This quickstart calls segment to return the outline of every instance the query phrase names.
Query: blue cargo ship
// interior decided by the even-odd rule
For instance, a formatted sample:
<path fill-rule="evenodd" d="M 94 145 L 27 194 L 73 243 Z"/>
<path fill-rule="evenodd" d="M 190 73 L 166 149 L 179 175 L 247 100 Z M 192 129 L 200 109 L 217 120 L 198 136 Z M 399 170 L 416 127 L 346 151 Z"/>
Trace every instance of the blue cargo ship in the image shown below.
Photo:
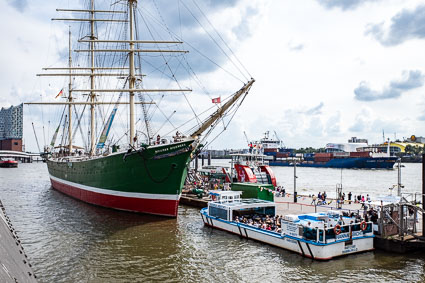
<path fill-rule="evenodd" d="M 282 141 L 277 138 L 275 139 L 269 137 L 269 132 L 266 132 L 264 137 L 259 142 L 249 143 L 250 151 L 258 151 L 264 154 L 270 166 L 293 166 L 295 161 L 298 167 L 340 168 L 349 169 L 392 169 L 398 157 L 394 156 L 389 156 L 388 152 L 382 152 L 380 148 L 369 146 L 366 139 L 358 139 L 355 137 L 351 138 L 347 143 L 327 143 L 325 152 L 315 153 L 304 153 L 306 154 L 295 153 L 295 149 L 287 148 L 283 145 Z"/>

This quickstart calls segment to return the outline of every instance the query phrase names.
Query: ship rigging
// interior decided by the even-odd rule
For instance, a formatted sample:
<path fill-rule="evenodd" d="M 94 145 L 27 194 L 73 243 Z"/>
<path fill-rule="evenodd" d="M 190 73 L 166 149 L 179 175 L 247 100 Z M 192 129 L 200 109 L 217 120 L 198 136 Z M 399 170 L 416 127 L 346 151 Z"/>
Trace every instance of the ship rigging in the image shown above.
<path fill-rule="evenodd" d="M 112 9 L 96 6 L 92 0 L 86 9 L 57 9 L 61 13 L 71 13 L 72 17 L 52 19 L 67 22 L 83 22 L 76 48 L 72 49 L 71 30 L 68 34 L 68 66 L 43 68 L 47 73 L 39 74 L 40 77 L 63 77 L 68 79 L 68 94 L 63 96 L 63 87 L 59 94 L 66 100 L 58 102 L 32 102 L 26 104 L 41 104 L 64 105 L 68 111 L 63 111 L 51 143 L 45 154 L 51 181 L 53 188 L 83 201 L 102 206 L 123 210 L 171 216 L 176 216 L 182 186 L 187 173 L 187 165 L 193 154 L 222 119 L 225 130 L 254 83 L 254 79 L 248 79 L 239 90 L 223 99 L 223 103 L 215 104 L 208 110 L 199 113 L 199 107 L 190 102 L 185 93 L 195 92 L 177 79 L 184 65 L 187 72 L 194 75 L 198 91 L 205 88 L 186 57 L 188 51 L 182 48 L 183 41 L 166 27 L 166 33 L 172 40 L 155 39 L 153 28 L 147 25 L 144 33 L 153 36 L 150 40 L 140 39 L 139 16 L 144 24 L 148 13 L 144 16 L 136 0 L 126 0 L 126 10 L 114 9 L 124 6 L 122 0 L 111 4 Z M 175 110 L 168 117 L 163 109 L 173 105 L 162 102 L 170 94 L 180 94 L 195 117 L 177 126 L 170 119 Z M 155 137 L 153 128 L 155 112 L 159 112 L 170 125 L 164 129 L 166 135 Z M 81 134 L 87 105 L 90 110 L 88 126 L 88 141 L 81 137 L 85 147 L 75 145 L 77 129 Z M 122 104 L 127 105 L 126 123 L 122 121 L 114 121 Z M 111 131 L 118 135 L 114 128 L 123 128 L 127 124 L 128 128 L 120 138 L 113 140 L 110 136 Z M 162 68 L 155 67 L 146 59 L 142 59 L 143 54 L 155 63 L 162 62 Z M 60 144 L 56 147 L 56 141 L 61 125 L 63 130 Z M 140 103 L 142 115 L 136 115 L 136 106 Z M 170 96 L 176 100 L 175 107 L 180 108 L 179 97 Z M 102 105 L 108 105 L 109 115 L 105 115 Z M 144 121 L 138 125 L 145 128 L 137 131 L 138 121 Z M 153 78 L 153 83 L 148 83 L 145 78 Z M 171 139 L 166 137 L 175 131 L 175 135 Z M 119 145 L 124 136 L 126 141 Z M 160 75 L 152 75 L 158 70 Z M 101 120 L 101 128 L 96 127 Z M 229 117 L 225 123 L 223 117 Z M 160 86 L 165 80 L 165 87 Z M 238 70 L 245 69 L 242 65 Z"/>

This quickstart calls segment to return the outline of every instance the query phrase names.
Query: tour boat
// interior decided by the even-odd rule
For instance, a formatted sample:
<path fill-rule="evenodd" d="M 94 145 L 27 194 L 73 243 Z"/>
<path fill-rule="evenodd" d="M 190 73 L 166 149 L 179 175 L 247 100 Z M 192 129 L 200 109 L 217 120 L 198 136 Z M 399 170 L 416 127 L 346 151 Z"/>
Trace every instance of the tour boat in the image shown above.
<path fill-rule="evenodd" d="M 213 201 L 208 202 L 208 207 L 201 209 L 201 216 L 205 225 L 236 234 L 242 237 L 254 240 L 275 246 L 298 253 L 303 256 L 318 260 L 327 260 L 341 256 L 374 250 L 373 243 L 374 236 L 371 222 L 360 221 L 358 216 L 353 215 L 347 216 L 340 211 L 333 211 L 294 215 L 276 216 L 276 203 L 257 199 L 241 199 L 241 192 L 233 191 L 211 191 Z M 270 231 L 274 218 L 277 217 L 276 228 Z M 260 221 L 267 225 L 266 229 L 257 226 Z"/>
<path fill-rule="evenodd" d="M 18 166 L 18 161 L 10 159 L 5 159 L 7 160 L 0 160 L 0 167 L 3 168 L 17 168 Z"/>

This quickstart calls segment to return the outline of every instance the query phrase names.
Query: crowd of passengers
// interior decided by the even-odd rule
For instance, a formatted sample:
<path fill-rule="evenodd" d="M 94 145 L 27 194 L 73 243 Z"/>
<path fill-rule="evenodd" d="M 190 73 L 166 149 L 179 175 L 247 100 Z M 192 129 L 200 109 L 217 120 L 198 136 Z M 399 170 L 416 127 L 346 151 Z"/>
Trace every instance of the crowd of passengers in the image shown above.
<path fill-rule="evenodd" d="M 234 220 L 234 221 L 238 223 L 241 223 L 252 226 L 257 228 L 275 232 L 280 233 L 281 231 L 281 220 L 282 216 L 276 215 L 277 216 L 261 215 L 256 215 L 258 214 L 251 216 L 240 216 L 242 217 L 236 216 Z"/>
<path fill-rule="evenodd" d="M 247 215 L 243 216 L 236 216 L 233 220 L 237 223 L 241 223 L 261 229 L 278 233 L 281 233 L 281 220 L 282 216 L 276 215 L 277 216 L 264 215 L 260 215 L 256 214 L 252 216 Z M 377 223 L 378 215 L 377 211 L 371 207 L 369 210 L 365 210 L 363 216 L 358 213 L 351 212 L 351 213 L 344 212 L 339 218 L 329 218 L 327 223 L 321 223 L 323 224 L 322 228 L 333 228 L 337 224 L 341 226 L 351 224 L 359 224 L 364 221 L 367 222 L 372 221 L 373 223 Z M 306 226 L 310 228 L 318 228 L 313 225 L 309 220 Z M 348 219 L 342 216 L 349 217 Z"/>

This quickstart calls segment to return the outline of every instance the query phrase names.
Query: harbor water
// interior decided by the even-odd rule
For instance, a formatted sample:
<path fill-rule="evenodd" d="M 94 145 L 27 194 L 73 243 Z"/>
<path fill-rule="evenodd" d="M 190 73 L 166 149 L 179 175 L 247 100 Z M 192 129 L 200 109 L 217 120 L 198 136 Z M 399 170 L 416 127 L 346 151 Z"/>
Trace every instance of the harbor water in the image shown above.
<path fill-rule="evenodd" d="M 290 252 L 245 239 L 220 231 L 204 227 L 197 208 L 180 206 L 178 219 L 174 219 L 141 215 L 105 209 L 80 202 L 51 189 L 46 165 L 41 163 L 20 164 L 18 169 L 0 169 L 0 197 L 27 253 L 40 282 L 284 282 L 288 281 L 331 282 L 357 281 L 376 282 L 425 282 L 425 254 L 399 255 L 377 251 L 359 254 L 324 262 L 317 262 Z M 342 182 L 345 193 L 378 195 L 390 193 L 388 188 L 397 183 L 397 171 L 361 170 L 342 170 Z M 334 193 L 336 183 L 341 183 L 341 169 L 297 168 L 297 188 L 301 195 L 326 190 L 329 194 Z M 421 192 L 421 164 L 405 164 L 401 178 L 405 192 Z M 274 167 L 278 182 L 290 191 L 293 187 L 293 168 Z"/>

